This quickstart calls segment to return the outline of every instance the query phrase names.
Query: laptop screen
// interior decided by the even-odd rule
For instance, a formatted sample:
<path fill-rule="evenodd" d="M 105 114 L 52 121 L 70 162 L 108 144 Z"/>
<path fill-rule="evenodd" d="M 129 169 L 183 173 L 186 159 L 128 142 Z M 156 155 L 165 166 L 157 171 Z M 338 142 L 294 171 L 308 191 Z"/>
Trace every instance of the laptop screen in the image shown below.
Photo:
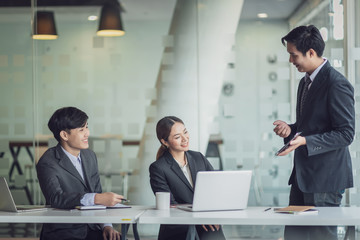
<path fill-rule="evenodd" d="M 208 171 L 197 173 L 193 203 L 193 211 L 206 211 L 229 210 L 245 209 L 247 206 L 250 187 L 252 174 L 252 171 Z"/>

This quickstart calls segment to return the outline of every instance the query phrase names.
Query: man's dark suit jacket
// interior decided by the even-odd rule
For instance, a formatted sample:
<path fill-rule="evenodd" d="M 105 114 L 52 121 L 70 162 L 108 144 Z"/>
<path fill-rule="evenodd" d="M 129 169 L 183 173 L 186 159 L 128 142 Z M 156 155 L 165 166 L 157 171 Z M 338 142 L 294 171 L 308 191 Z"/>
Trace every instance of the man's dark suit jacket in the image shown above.
<path fill-rule="evenodd" d="M 293 171 L 289 180 L 289 184 L 293 184 L 296 176 L 297 183 L 301 191 L 306 193 L 327 192 L 336 192 L 348 188 L 353 187 L 353 179 L 351 159 L 348 147 L 353 140 L 355 128 L 354 91 L 352 86 L 349 81 L 326 62 L 319 72 L 316 76 L 309 90 L 304 106 L 302 116 L 299 116 L 300 98 L 305 82 L 304 78 L 300 81 L 298 89 L 296 123 L 291 125 L 291 135 L 283 141 L 288 142 L 296 132 L 302 132 L 302 136 L 306 137 L 306 145 L 300 147 L 295 150 Z"/>
<path fill-rule="evenodd" d="M 57 146 L 47 150 L 40 159 L 36 166 L 37 174 L 42 192 L 44 195 L 46 200 L 46 204 L 54 208 L 65 209 L 70 209 L 76 206 L 81 205 L 80 200 L 87 193 L 101 193 L 102 191 L 99 174 L 98 173 L 98 165 L 95 153 L 90 150 L 81 150 L 80 154 L 85 182 L 82 178 L 70 160 L 66 155 L 59 144 Z M 41 239 L 69 239 L 86 238 L 88 226 L 92 229 L 101 231 L 100 225 L 94 224 L 44 224 L 41 235 Z"/>
<path fill-rule="evenodd" d="M 149 169 L 150 175 L 150 181 L 151 187 L 154 193 L 159 192 L 170 192 L 171 200 L 171 204 L 192 204 L 193 200 L 194 191 L 178 164 L 169 152 L 165 152 L 163 156 L 151 164 Z M 198 171 L 212 171 L 213 168 L 209 162 L 201 153 L 193 151 L 185 152 L 189 166 L 194 187 L 196 182 L 196 175 Z M 161 225 L 158 239 L 185 239 L 188 228 L 186 225 Z M 198 227 L 198 231 L 202 231 Z"/>

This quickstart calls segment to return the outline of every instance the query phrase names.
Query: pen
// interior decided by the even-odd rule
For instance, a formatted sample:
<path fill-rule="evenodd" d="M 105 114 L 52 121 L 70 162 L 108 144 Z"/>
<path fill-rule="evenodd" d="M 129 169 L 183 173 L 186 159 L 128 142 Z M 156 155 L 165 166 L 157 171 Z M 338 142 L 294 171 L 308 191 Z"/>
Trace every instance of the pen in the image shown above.
<path fill-rule="evenodd" d="M 120 200 L 123 202 L 130 202 L 130 200 L 124 198 Z"/>
<path fill-rule="evenodd" d="M 265 212 L 271 209 L 271 207 L 266 209 L 263 211 Z"/>

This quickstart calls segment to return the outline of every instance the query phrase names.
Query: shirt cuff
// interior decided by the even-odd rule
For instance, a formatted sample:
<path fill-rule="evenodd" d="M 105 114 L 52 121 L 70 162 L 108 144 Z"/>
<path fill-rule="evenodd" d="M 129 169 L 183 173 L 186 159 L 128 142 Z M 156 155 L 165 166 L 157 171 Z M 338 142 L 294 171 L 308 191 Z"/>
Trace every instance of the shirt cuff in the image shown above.
<path fill-rule="evenodd" d="M 82 198 L 80 201 L 80 203 L 84 206 L 89 206 L 94 205 L 94 202 L 96 193 L 86 193 Z"/>
<path fill-rule="evenodd" d="M 102 226 L 102 229 L 104 229 L 104 227 L 109 226 L 113 228 L 113 225 L 110 223 L 105 223 L 100 225 Z"/>

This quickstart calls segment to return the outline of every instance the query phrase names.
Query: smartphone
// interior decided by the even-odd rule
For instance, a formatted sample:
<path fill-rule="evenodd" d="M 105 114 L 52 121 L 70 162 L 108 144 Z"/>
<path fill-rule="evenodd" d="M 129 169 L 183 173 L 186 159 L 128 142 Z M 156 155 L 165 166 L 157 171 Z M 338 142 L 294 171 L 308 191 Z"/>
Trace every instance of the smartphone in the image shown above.
<path fill-rule="evenodd" d="M 281 152 L 285 151 L 290 145 L 290 142 L 300 135 L 302 132 L 297 132 L 291 140 L 287 142 L 284 146 L 275 153 L 275 156 L 278 156 Z"/>

